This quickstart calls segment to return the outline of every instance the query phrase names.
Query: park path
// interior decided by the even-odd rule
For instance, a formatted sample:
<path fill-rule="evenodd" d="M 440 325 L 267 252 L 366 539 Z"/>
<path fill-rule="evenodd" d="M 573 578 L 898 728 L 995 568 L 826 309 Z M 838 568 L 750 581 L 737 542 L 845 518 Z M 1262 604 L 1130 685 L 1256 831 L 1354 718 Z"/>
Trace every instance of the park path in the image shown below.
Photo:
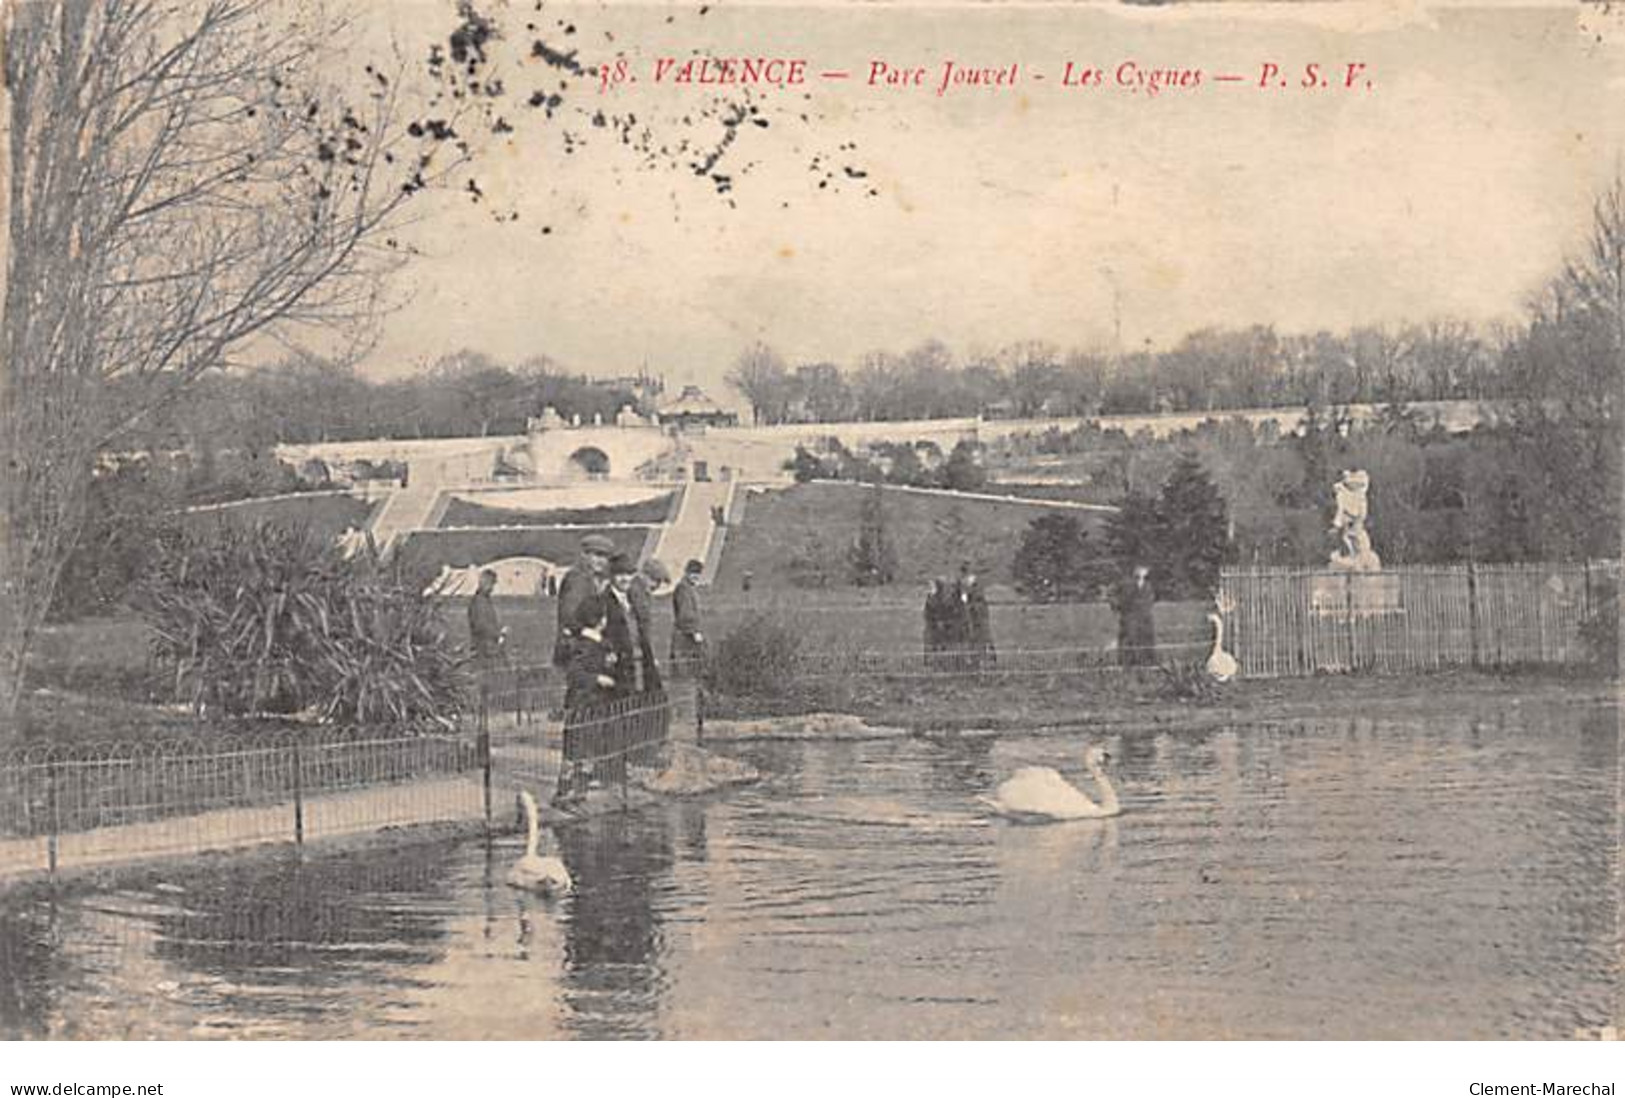
<path fill-rule="evenodd" d="M 413 482 L 391 494 L 374 514 L 369 531 L 380 554 L 387 556 L 398 539 L 416 530 L 428 528 L 431 517 L 442 492 L 442 487 L 434 483 Z"/>
<path fill-rule="evenodd" d="M 713 518 L 713 509 L 728 507 L 733 481 L 691 481 L 686 486 L 676 519 L 664 529 L 654 551 L 653 557 L 666 567 L 674 579 L 682 575 L 684 565 L 690 558 L 705 561 L 716 527 Z"/>
<path fill-rule="evenodd" d="M 274 805 L 234 808 L 62 834 L 58 838 L 58 866 L 64 870 L 106 867 L 161 857 L 290 842 L 295 839 L 295 810 L 292 801 Z M 305 840 L 312 841 L 369 834 L 385 827 L 485 820 L 483 784 L 477 775 L 397 784 L 307 798 L 303 806 Z M 0 840 L 0 879 L 49 871 L 49 839 L 40 837 Z"/>

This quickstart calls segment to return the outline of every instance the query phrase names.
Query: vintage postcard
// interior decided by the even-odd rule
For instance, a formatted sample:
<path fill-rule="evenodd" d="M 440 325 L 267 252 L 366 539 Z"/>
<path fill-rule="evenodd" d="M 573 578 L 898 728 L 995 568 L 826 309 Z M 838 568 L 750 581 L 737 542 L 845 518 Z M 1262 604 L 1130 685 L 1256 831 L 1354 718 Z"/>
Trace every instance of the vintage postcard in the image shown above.
<path fill-rule="evenodd" d="M 0 1036 L 6 1039 L 1614 1039 L 1620 1020 L 1620 404 L 1625 368 L 1625 10 L 1615 3 L 573 3 L 545 0 L 21 0 L 6 16 L 5 526 L 0 551 Z"/>

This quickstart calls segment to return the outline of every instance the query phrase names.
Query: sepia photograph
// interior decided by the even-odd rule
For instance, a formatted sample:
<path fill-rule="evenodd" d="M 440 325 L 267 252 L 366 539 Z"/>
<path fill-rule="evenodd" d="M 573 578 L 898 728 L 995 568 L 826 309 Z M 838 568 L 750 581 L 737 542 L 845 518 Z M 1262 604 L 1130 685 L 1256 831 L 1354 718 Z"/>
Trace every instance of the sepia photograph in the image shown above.
<path fill-rule="evenodd" d="M 823 2 L 772 0 L 9 0 L 4 7 L 4 300 L 0 404 L 0 1041 L 1615 1041 L 1622 1020 L 1620 586 L 1625 328 L 1625 5 L 1608 2 Z M 1613 1094 L 1614 1076 L 1582 1076 L 1549 1093 Z"/>

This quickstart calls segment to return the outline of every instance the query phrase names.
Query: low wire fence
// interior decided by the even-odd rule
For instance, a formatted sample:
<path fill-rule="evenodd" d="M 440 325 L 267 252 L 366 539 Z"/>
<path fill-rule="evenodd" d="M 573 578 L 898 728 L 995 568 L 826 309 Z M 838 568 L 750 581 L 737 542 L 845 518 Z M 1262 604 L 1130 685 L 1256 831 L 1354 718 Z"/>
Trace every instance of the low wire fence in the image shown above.
<path fill-rule="evenodd" d="M 361 737 L 326 731 L 278 732 L 240 736 L 36 746 L 0 752 L 0 835 L 23 836 L 121 826 L 188 814 L 296 801 L 308 797 L 467 773 L 480 765 L 477 745 L 465 737 L 453 735 Z"/>
<path fill-rule="evenodd" d="M 493 772 L 505 783 L 532 790 L 540 796 L 589 791 L 596 787 L 614 787 L 625 793 L 638 771 L 656 769 L 664 760 L 663 745 L 672 740 L 696 742 L 704 737 L 704 693 L 699 678 L 668 673 L 661 688 L 568 709 L 562 675 L 549 663 L 509 663 L 489 668 L 482 679 L 479 722 L 490 746 Z"/>
<path fill-rule="evenodd" d="M 693 728 L 700 718 L 697 688 L 653 692 L 567 713 L 552 668 L 499 669 L 482 676 L 481 688 L 459 727 L 432 734 L 378 734 L 318 728 L 121 742 L 38 745 L 0 751 L 0 875 L 114 864 L 153 856 L 361 834 L 389 826 L 455 822 L 492 824 L 495 786 L 531 788 L 545 799 L 558 785 L 559 775 L 573 768 L 586 788 L 614 783 L 624 792 L 635 769 L 655 767 L 674 726 Z"/>
<path fill-rule="evenodd" d="M 1220 605 L 1224 612 L 1227 648 L 1238 660 L 1245 675 L 1266 677 L 1354 671 L 1433 671 L 1456 667 L 1503 668 L 1528 665 L 1581 663 L 1595 658 L 1582 633 L 1581 624 L 1612 609 L 1620 571 L 1618 561 L 1583 563 L 1427 566 L 1399 566 L 1372 573 L 1333 572 L 1321 569 L 1265 568 L 1226 570 L 1221 577 Z"/>

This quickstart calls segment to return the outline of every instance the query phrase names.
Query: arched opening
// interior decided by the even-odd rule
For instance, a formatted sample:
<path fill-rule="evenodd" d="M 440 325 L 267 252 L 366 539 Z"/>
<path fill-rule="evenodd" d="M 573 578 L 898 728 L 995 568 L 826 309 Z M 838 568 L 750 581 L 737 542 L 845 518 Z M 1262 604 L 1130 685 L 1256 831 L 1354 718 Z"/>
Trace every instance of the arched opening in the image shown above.
<path fill-rule="evenodd" d="M 586 446 L 580 448 L 570 455 L 570 462 L 592 479 L 606 479 L 610 471 L 610 463 L 608 455 L 598 447 Z"/>

